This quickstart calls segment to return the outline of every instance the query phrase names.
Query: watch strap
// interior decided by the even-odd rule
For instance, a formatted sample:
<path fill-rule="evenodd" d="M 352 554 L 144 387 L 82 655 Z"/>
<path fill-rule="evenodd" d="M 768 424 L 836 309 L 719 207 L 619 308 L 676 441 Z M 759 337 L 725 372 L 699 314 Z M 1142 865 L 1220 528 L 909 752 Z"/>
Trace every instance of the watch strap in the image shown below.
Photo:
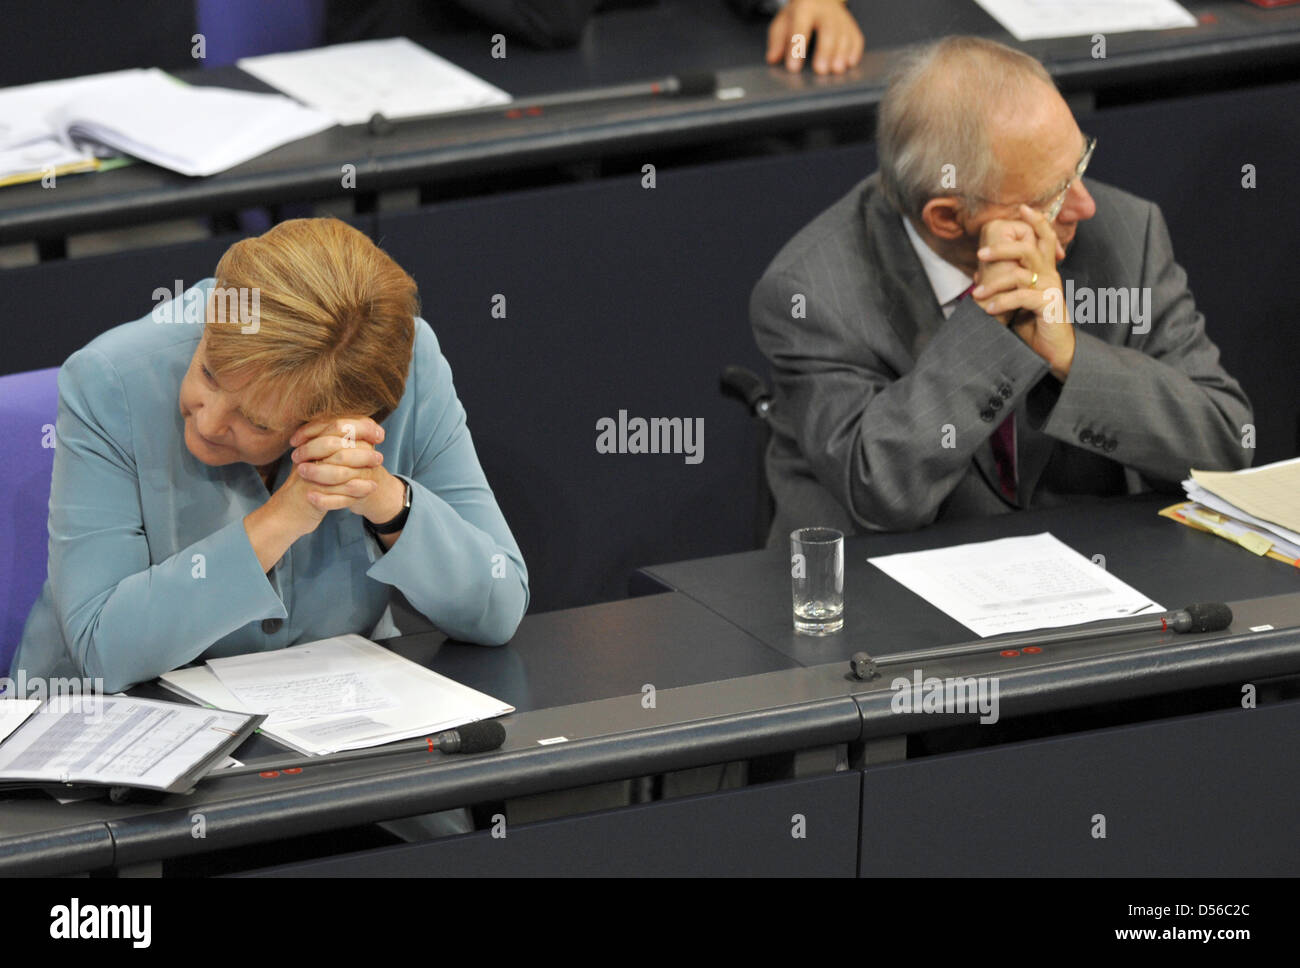
<path fill-rule="evenodd" d="M 400 532 L 404 527 L 408 518 L 411 505 L 413 490 L 411 483 L 404 478 L 400 478 L 403 482 L 405 488 L 404 505 L 397 515 L 388 521 L 380 524 L 374 524 L 367 519 L 363 519 L 365 526 L 373 535 L 385 535 Z"/>

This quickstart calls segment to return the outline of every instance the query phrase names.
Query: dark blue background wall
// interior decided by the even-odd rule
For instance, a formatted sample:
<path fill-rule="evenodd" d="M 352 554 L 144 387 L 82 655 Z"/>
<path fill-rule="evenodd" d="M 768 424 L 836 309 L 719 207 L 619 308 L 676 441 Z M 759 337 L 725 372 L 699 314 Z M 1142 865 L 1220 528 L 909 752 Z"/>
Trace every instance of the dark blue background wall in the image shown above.
<path fill-rule="evenodd" d="M 453 368 L 480 457 L 530 565 L 537 611 L 623 596 L 629 571 L 641 565 L 744 549 L 753 541 L 756 433 L 741 407 L 719 397 L 715 381 L 723 363 L 740 362 L 766 372 L 747 325 L 747 294 L 783 241 L 874 167 L 873 148 L 867 144 L 678 169 L 661 168 L 653 191 L 631 176 L 446 203 L 358 220 L 417 279 L 428 318 Z M 1090 175 L 1151 198 L 1163 207 L 1179 257 L 1229 370 L 1243 382 L 1255 405 L 1260 463 L 1296 454 L 1300 341 L 1296 324 L 1291 182 L 1300 142 L 1294 115 L 1300 84 L 1116 109 L 1080 118 L 1081 127 L 1100 138 Z M 5 372 L 55 365 L 99 331 L 149 311 L 154 287 L 206 277 L 232 237 L 0 272 L 7 331 Z M 635 416 L 702 417 L 705 424 L 705 460 L 695 467 L 672 455 L 603 455 L 595 452 L 596 421 L 622 409 Z M 1241 165 L 1256 165 L 1258 188 L 1241 188 Z M 507 318 L 491 317 L 491 298 L 506 295 Z"/>

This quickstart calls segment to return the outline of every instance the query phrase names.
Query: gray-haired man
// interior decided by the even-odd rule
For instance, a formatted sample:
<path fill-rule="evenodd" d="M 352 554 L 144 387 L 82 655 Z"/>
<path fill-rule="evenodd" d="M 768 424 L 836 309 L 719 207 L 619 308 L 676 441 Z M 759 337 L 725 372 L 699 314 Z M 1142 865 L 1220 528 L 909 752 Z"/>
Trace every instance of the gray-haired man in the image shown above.
<path fill-rule="evenodd" d="M 1122 191 L 1081 178 L 1096 142 L 1084 136 L 1041 64 L 1024 54 L 980 38 L 952 37 L 918 50 L 898 67 L 880 110 L 877 139 L 882 168 L 807 226 L 780 251 L 754 290 L 750 313 L 757 343 L 773 365 L 775 402 L 767 475 L 777 503 L 772 542 L 800 525 L 831 525 L 847 531 L 912 529 L 940 520 L 1058 504 L 1080 494 L 1116 494 L 1176 485 L 1191 467 L 1229 469 L 1247 466 L 1253 453 L 1241 441 L 1252 410 L 1238 383 L 1222 369 L 1179 267 L 1159 208 Z"/>

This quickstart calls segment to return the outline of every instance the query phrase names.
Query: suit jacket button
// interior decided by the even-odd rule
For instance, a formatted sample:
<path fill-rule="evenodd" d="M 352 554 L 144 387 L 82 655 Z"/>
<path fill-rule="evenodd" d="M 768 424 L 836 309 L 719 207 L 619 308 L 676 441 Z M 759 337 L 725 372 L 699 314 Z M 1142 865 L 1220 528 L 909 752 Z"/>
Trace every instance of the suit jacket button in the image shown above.
<path fill-rule="evenodd" d="M 1106 452 L 1110 452 L 1114 451 L 1117 445 L 1117 440 L 1114 438 L 1110 438 L 1106 440 L 1103 448 Z"/>
<path fill-rule="evenodd" d="M 1080 431 L 1078 439 L 1082 443 L 1087 444 L 1091 443 L 1093 439 L 1093 435 L 1091 431 L 1087 429 Z"/>
<path fill-rule="evenodd" d="M 994 411 L 986 408 L 980 412 L 980 418 L 986 422 L 992 422 L 995 416 Z"/>
<path fill-rule="evenodd" d="M 269 635 L 274 634 L 279 631 L 283 624 L 283 620 L 279 618 L 268 618 L 261 621 L 261 626 L 264 633 Z"/>
<path fill-rule="evenodd" d="M 994 411 L 1000 410 L 1004 404 L 1000 397 L 989 397 L 989 407 Z"/>
<path fill-rule="evenodd" d="M 1002 383 L 998 388 L 999 393 L 1003 399 L 1009 399 L 1012 395 L 1012 389 L 1010 385 L 1006 383 Z"/>

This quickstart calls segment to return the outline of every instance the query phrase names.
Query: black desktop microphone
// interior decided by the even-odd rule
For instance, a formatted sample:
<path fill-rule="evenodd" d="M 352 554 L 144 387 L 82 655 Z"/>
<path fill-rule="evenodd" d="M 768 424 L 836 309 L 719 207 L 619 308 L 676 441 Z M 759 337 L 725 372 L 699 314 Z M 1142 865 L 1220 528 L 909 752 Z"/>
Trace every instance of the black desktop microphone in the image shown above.
<path fill-rule="evenodd" d="M 436 749 L 446 754 L 485 752 L 499 748 L 504 742 L 506 735 L 505 727 L 495 720 L 486 720 L 468 724 L 457 729 L 448 730 L 435 735 L 433 744 Z"/>
<path fill-rule="evenodd" d="M 1168 627 L 1179 633 L 1192 632 L 1212 632 L 1226 630 L 1233 620 L 1233 614 L 1229 606 L 1222 603 L 1201 603 L 1187 606 L 1183 609 L 1175 612 L 1169 617 Z"/>
<path fill-rule="evenodd" d="M 546 109 L 562 106 L 591 104 L 612 100 L 636 97 L 687 97 L 712 95 L 717 91 L 718 79 L 715 73 L 706 72 L 670 76 L 654 80 L 560 92 L 519 99 L 509 104 L 393 119 L 376 112 L 367 122 L 370 135 L 382 136 L 390 134 L 397 126 L 469 116 L 499 116 L 513 120 L 542 115 Z"/>
<path fill-rule="evenodd" d="M 1200 603 L 1166 614 L 1130 617 L 1063 628 L 1042 630 L 990 638 L 977 642 L 873 656 L 863 653 L 856 654 L 850 664 L 850 677 L 861 680 L 873 679 L 879 665 L 932 660 L 985 652 L 1015 650 L 1028 646 L 1036 647 L 1067 642 L 1088 640 L 1122 634 L 1151 631 L 1173 631 L 1177 633 L 1199 633 L 1224 631 L 1231 625 L 1233 614 L 1229 606 L 1222 603 Z"/>
<path fill-rule="evenodd" d="M 462 753 L 467 754 L 486 752 L 497 749 L 505 742 L 506 728 L 497 720 L 485 720 L 471 723 L 424 738 L 393 743 L 378 747 L 347 751 L 324 755 L 290 758 L 271 758 L 250 762 L 240 767 L 212 771 L 201 779 L 208 780 L 228 778 L 257 773 L 277 774 L 286 770 L 298 770 L 336 763 L 370 759 L 399 754 L 439 751 L 446 754 Z"/>

